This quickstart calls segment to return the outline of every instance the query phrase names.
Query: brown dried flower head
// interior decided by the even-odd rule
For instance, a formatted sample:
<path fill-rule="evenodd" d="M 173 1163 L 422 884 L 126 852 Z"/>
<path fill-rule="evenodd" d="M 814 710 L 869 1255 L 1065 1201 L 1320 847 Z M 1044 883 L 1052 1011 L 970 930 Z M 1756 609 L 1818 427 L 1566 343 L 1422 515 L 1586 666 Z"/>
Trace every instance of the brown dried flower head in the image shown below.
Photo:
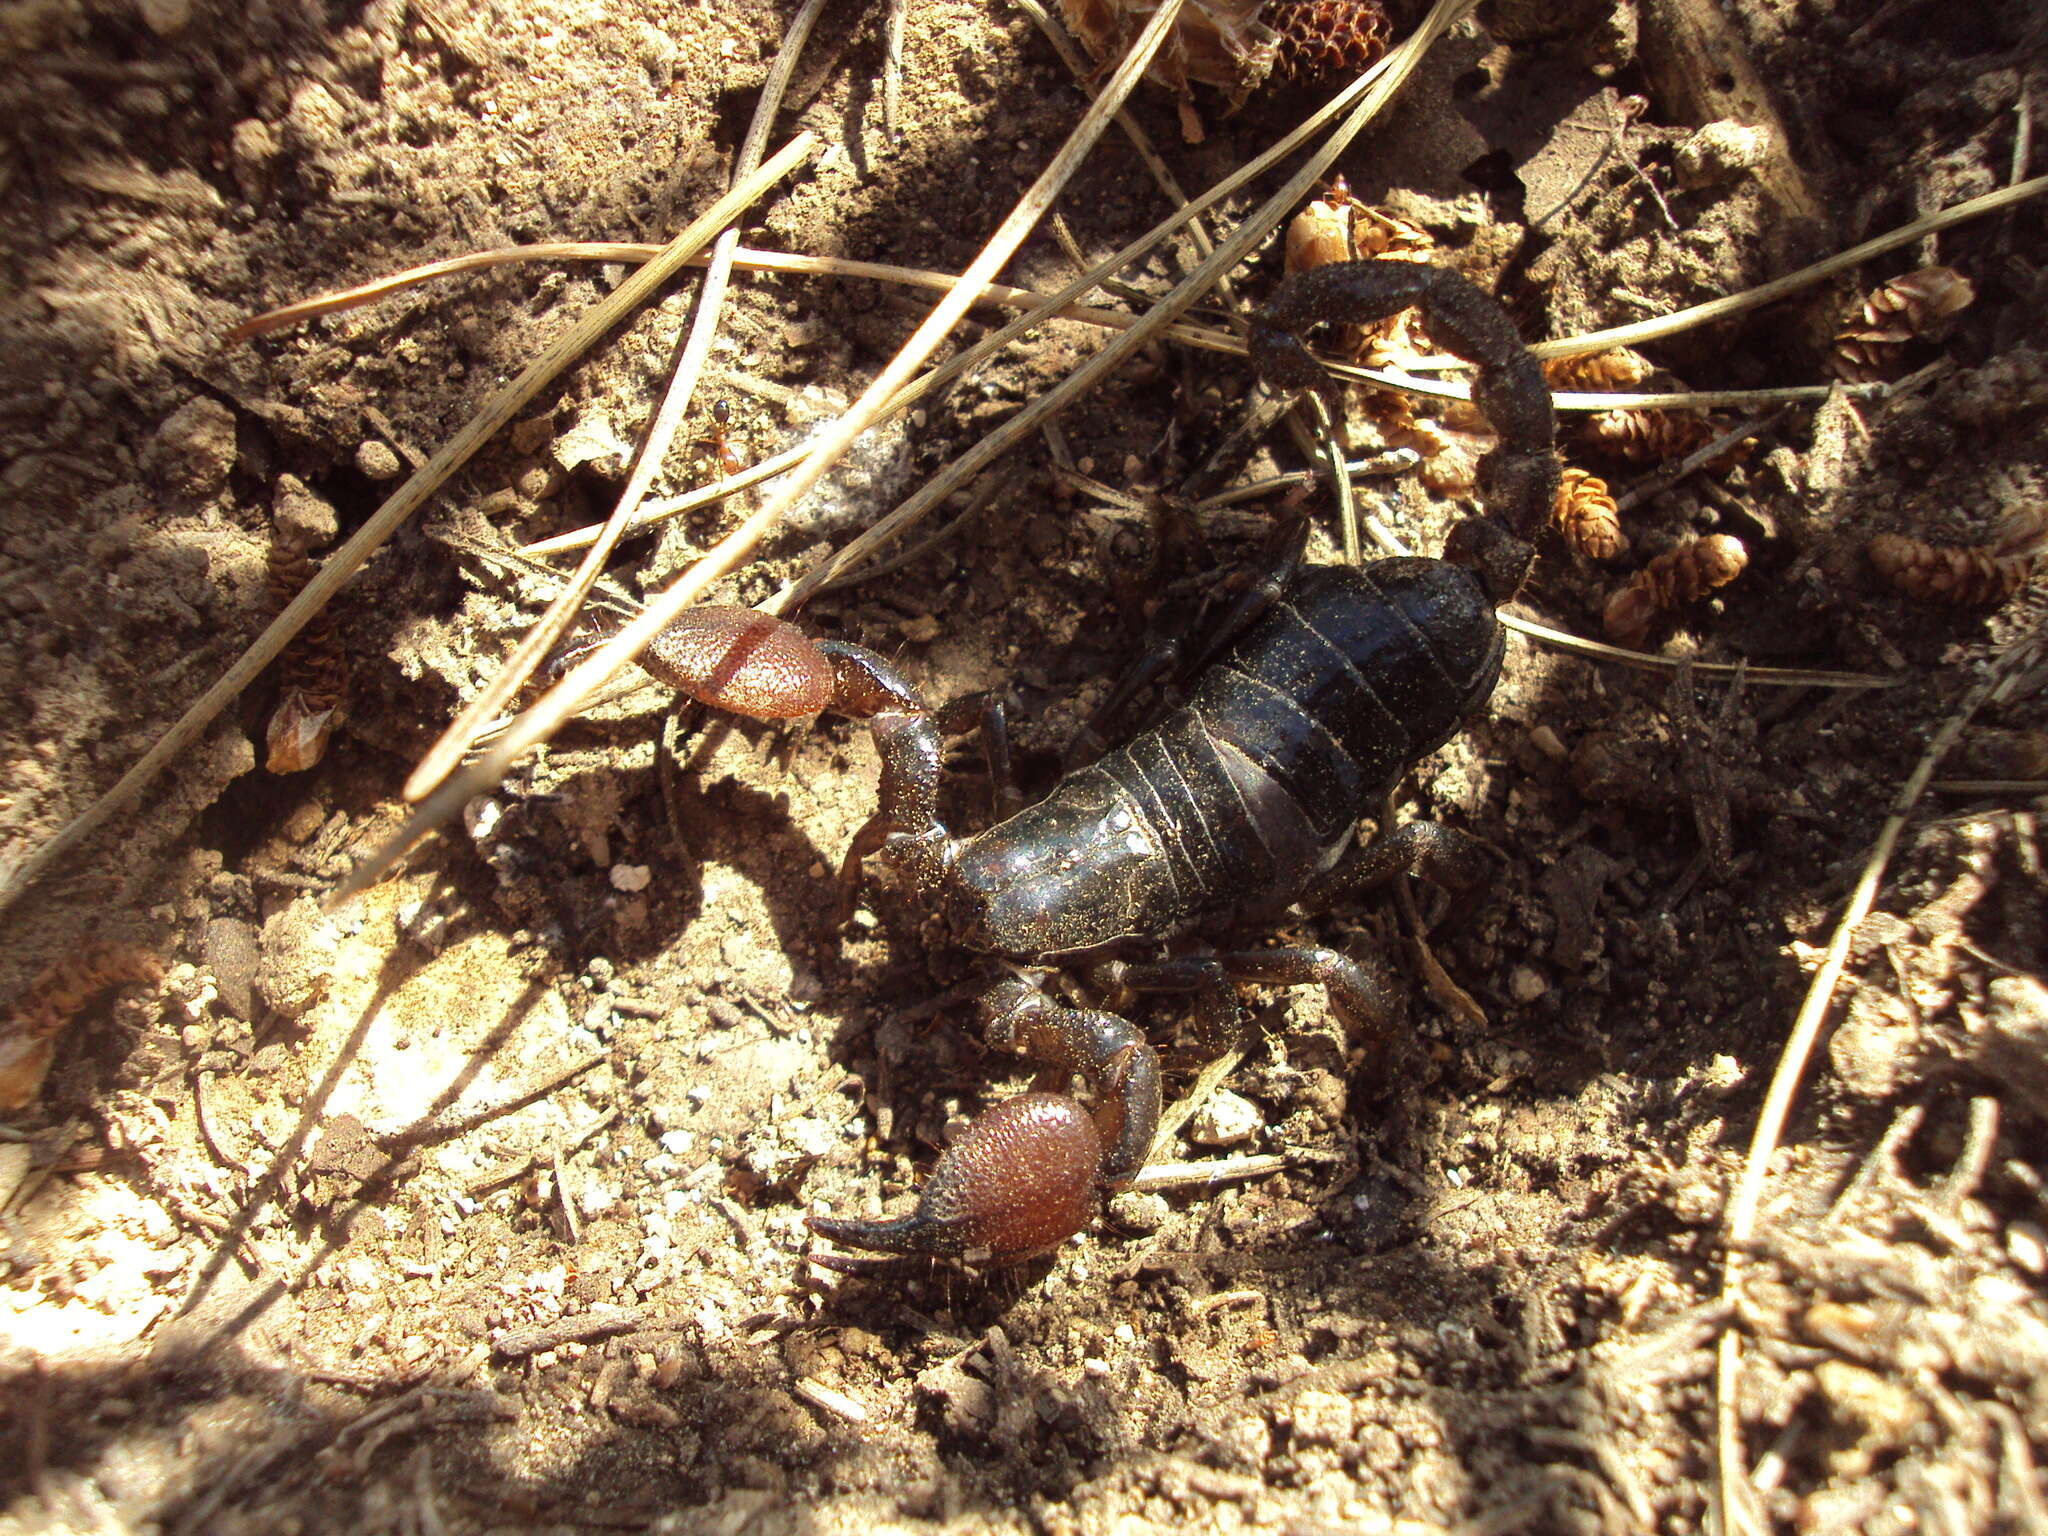
<path fill-rule="evenodd" d="M 1359 73 L 1385 54 L 1391 37 L 1391 23 L 1380 0 L 1276 0 L 1264 17 L 1278 34 L 1281 65 L 1294 77 L 1309 80 Z"/>
<path fill-rule="evenodd" d="M 1709 535 L 1654 559 L 1608 599 L 1602 620 L 1608 637 L 1620 645 L 1638 646 L 1646 637 L 1657 614 L 1686 605 L 1707 592 L 1730 583 L 1746 567 L 1747 553 L 1740 541 L 1730 535 Z"/>

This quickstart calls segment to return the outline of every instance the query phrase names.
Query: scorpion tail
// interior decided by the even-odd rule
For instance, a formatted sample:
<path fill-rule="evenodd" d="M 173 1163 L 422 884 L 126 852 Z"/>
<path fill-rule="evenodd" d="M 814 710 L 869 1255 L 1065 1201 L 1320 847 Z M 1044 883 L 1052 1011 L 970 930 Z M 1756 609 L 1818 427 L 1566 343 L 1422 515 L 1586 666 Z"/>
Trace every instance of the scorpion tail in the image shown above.
<path fill-rule="evenodd" d="M 1034 1092 L 1012 1098 L 980 1114 L 943 1154 L 911 1214 L 886 1222 L 811 1217 L 810 1230 L 832 1242 L 869 1251 L 1001 1263 L 1018 1261 L 1050 1249 L 1088 1224 L 1094 1213 L 1095 1191 L 1104 1156 L 1103 1140 L 1092 1116 L 1076 1101 L 1063 1095 Z"/>

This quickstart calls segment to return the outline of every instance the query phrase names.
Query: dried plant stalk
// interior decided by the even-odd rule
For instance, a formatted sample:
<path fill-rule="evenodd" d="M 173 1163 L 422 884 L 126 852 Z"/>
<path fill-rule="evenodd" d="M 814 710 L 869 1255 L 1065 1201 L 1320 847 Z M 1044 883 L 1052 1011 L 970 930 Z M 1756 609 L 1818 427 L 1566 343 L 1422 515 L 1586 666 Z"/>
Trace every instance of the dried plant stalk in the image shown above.
<path fill-rule="evenodd" d="M 1707 536 L 1652 560 L 1607 601 L 1602 621 L 1609 639 L 1623 645 L 1640 645 L 1658 613 L 1679 608 L 1736 579 L 1747 563 L 1746 549 L 1735 537 L 1720 534 Z"/>
<path fill-rule="evenodd" d="M 1593 560 L 1614 560 L 1628 549 L 1628 541 L 1620 525 L 1617 504 L 1605 481 L 1582 470 L 1568 466 L 1563 469 L 1554 508 L 1554 519 L 1568 545 L 1577 553 Z"/>
<path fill-rule="evenodd" d="M 1865 297 L 1857 320 L 1838 334 L 1832 368 L 1836 376 L 1848 382 L 1880 382 L 1902 373 L 1906 343 L 1929 334 L 1974 301 L 1974 286 L 1959 272 L 1947 266 L 1929 266 L 1903 275 L 1878 286 Z"/>

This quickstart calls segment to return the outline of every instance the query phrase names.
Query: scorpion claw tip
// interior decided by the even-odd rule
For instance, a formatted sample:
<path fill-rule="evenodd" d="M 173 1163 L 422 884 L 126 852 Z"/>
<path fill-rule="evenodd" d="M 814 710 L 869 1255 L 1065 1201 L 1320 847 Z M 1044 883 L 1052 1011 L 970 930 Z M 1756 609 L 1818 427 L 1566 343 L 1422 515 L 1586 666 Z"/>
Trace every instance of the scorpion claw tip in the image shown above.
<path fill-rule="evenodd" d="M 1024 1259 L 1051 1249 L 1087 1224 L 1094 1212 L 1094 1192 L 1105 1154 L 1101 1134 L 1090 1115 L 1072 1098 L 1050 1093 L 1026 1093 L 997 1105 L 977 1117 L 943 1155 L 910 1215 L 878 1221 L 813 1216 L 808 1223 L 814 1233 L 840 1245 L 876 1252 L 1002 1263 Z"/>

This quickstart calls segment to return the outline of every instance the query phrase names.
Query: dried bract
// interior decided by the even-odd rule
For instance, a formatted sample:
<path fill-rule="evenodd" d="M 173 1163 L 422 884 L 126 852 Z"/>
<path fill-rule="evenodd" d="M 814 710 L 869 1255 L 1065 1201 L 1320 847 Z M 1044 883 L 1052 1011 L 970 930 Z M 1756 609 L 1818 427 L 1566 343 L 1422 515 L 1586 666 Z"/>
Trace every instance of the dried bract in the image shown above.
<path fill-rule="evenodd" d="M 1578 554 L 1594 560 L 1612 560 L 1628 549 L 1628 541 L 1620 526 L 1617 505 L 1605 481 L 1577 468 L 1566 467 L 1562 471 L 1553 517 L 1567 544 Z"/>
<path fill-rule="evenodd" d="M 1951 267 L 1933 266 L 1916 270 L 1878 286 L 1865 298 L 1857 320 L 1837 335 L 1833 372 L 1848 382 L 1875 382 L 1895 377 L 1902 371 L 1904 346 L 1910 341 L 1926 336 L 1974 301 L 1974 288 L 1967 278 Z"/>
<path fill-rule="evenodd" d="M 1212 86 L 1226 93 L 1234 107 L 1263 83 L 1277 65 L 1296 78 L 1313 79 L 1363 70 L 1385 54 L 1392 29 L 1380 0 L 1189 0 L 1147 73 L 1152 80 L 1184 94 L 1192 83 Z M 1157 0 L 1061 0 L 1061 11 L 1070 29 L 1099 60 L 1120 57 L 1157 8 Z"/>
<path fill-rule="evenodd" d="M 1743 544 L 1730 535 L 1709 535 L 1652 560 L 1608 600 L 1602 619 L 1607 636 L 1618 644 L 1633 646 L 1643 642 L 1657 613 L 1683 607 L 1709 591 L 1731 582 L 1745 568 L 1747 557 Z"/>
<path fill-rule="evenodd" d="M 1269 76 L 1278 58 L 1278 34 L 1259 19 L 1270 0 L 1189 0 L 1148 70 L 1148 79 L 1184 94 L 1191 84 L 1204 84 L 1224 91 L 1235 106 Z M 1067 25 L 1090 52 L 1104 61 L 1121 56 L 1157 7 L 1157 0 L 1061 0 L 1061 11 Z"/>

